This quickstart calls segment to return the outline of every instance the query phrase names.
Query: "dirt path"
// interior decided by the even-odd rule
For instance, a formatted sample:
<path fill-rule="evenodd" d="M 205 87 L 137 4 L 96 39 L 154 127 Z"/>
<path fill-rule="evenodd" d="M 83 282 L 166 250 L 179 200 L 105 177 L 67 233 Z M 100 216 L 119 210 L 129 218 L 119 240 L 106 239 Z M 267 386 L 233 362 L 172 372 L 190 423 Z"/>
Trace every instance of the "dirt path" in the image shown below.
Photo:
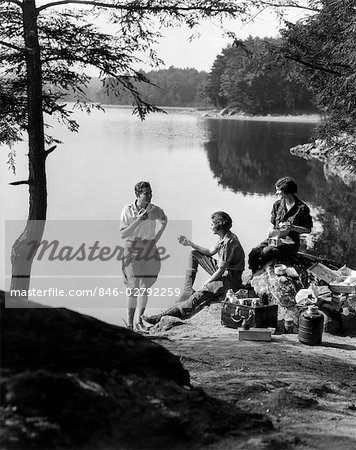
<path fill-rule="evenodd" d="M 256 342 L 238 341 L 236 330 L 229 329 L 220 325 L 218 305 L 213 305 L 182 325 L 152 338 L 180 357 L 185 367 L 189 370 L 193 384 L 202 388 L 208 393 L 246 410 L 266 414 L 273 422 L 276 431 L 269 435 L 246 438 L 243 442 L 232 438 L 206 448 L 213 449 L 295 449 L 352 450 L 356 449 L 356 338 L 340 337 L 324 334 L 322 346 L 309 347 L 299 343 L 297 335 L 289 334 L 274 335 L 272 342 Z"/>

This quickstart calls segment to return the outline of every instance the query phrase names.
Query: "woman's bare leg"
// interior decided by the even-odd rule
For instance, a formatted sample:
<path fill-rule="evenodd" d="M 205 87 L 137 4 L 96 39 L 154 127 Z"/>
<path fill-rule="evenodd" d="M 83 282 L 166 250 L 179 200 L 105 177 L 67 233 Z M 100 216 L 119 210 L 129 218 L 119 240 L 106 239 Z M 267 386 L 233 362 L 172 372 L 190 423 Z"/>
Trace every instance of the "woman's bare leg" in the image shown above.
<path fill-rule="evenodd" d="M 148 300 L 148 296 L 147 294 L 143 294 L 138 297 L 137 308 L 138 319 L 138 323 L 142 323 L 142 321 L 141 317 L 144 313 L 147 305 Z"/>
<path fill-rule="evenodd" d="M 127 324 L 129 328 L 133 328 L 134 320 L 135 313 L 137 305 L 137 297 L 135 296 L 128 296 L 127 299 L 127 318 L 128 322 Z"/>

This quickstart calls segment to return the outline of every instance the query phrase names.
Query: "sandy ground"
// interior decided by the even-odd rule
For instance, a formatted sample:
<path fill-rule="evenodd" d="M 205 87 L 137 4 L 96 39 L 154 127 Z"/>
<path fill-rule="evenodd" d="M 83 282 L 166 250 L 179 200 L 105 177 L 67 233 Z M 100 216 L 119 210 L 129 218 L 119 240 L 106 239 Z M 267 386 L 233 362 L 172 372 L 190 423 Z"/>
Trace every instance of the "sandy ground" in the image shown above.
<path fill-rule="evenodd" d="M 271 342 L 238 341 L 237 331 L 221 326 L 219 317 L 220 305 L 212 305 L 181 325 L 166 332 L 152 335 L 153 339 L 180 357 L 184 365 L 190 372 L 193 385 L 201 387 L 208 393 L 246 410 L 266 414 L 273 422 L 276 431 L 268 435 L 250 436 L 244 439 L 229 438 L 205 448 L 210 450 L 221 449 L 292 449 L 354 450 L 356 446 L 356 338 L 339 337 L 324 333 L 322 345 L 313 347 L 303 345 L 299 342 L 297 334 L 274 334 Z"/>

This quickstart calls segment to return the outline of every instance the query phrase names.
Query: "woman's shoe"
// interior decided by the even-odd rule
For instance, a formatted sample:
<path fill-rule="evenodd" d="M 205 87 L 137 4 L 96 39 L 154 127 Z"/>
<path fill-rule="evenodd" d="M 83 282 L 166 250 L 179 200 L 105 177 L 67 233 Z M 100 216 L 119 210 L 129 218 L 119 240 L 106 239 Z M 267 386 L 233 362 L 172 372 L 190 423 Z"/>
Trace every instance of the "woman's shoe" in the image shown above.
<path fill-rule="evenodd" d="M 134 331 L 142 334 L 149 334 L 149 327 L 145 326 L 144 324 L 139 322 L 139 323 L 136 324 L 134 328 Z"/>
<path fill-rule="evenodd" d="M 183 314 L 180 307 L 178 306 L 173 306 L 159 314 L 148 317 L 144 315 L 140 317 L 146 322 L 152 325 L 154 325 L 158 323 L 163 316 L 172 316 L 174 317 L 183 318 Z"/>
<path fill-rule="evenodd" d="M 144 321 L 152 325 L 154 325 L 158 323 L 161 317 L 158 315 L 154 315 L 149 317 L 144 315 L 141 316 L 141 317 L 143 321 Z"/>
<path fill-rule="evenodd" d="M 188 269 L 186 272 L 184 286 L 182 294 L 175 301 L 176 304 L 181 303 L 187 300 L 195 291 L 192 287 L 196 277 L 196 270 L 194 270 Z"/>

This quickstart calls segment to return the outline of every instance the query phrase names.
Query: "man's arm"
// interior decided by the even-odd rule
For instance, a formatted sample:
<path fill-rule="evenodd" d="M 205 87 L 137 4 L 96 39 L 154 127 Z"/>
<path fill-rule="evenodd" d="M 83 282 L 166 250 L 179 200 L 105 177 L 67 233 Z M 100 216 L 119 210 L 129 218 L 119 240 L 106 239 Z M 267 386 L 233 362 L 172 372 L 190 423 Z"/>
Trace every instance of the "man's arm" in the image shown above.
<path fill-rule="evenodd" d="M 158 231 L 155 236 L 155 241 L 157 242 L 161 237 L 167 225 L 168 221 L 167 217 L 163 218 L 165 219 L 160 220 L 160 229 Z"/>
<path fill-rule="evenodd" d="M 138 226 L 142 220 L 146 220 L 148 216 L 146 211 L 145 209 L 141 209 L 138 213 L 138 215 L 136 219 L 129 225 L 125 227 L 120 229 L 120 234 L 121 238 L 125 239 L 125 238 L 129 237 Z"/>

